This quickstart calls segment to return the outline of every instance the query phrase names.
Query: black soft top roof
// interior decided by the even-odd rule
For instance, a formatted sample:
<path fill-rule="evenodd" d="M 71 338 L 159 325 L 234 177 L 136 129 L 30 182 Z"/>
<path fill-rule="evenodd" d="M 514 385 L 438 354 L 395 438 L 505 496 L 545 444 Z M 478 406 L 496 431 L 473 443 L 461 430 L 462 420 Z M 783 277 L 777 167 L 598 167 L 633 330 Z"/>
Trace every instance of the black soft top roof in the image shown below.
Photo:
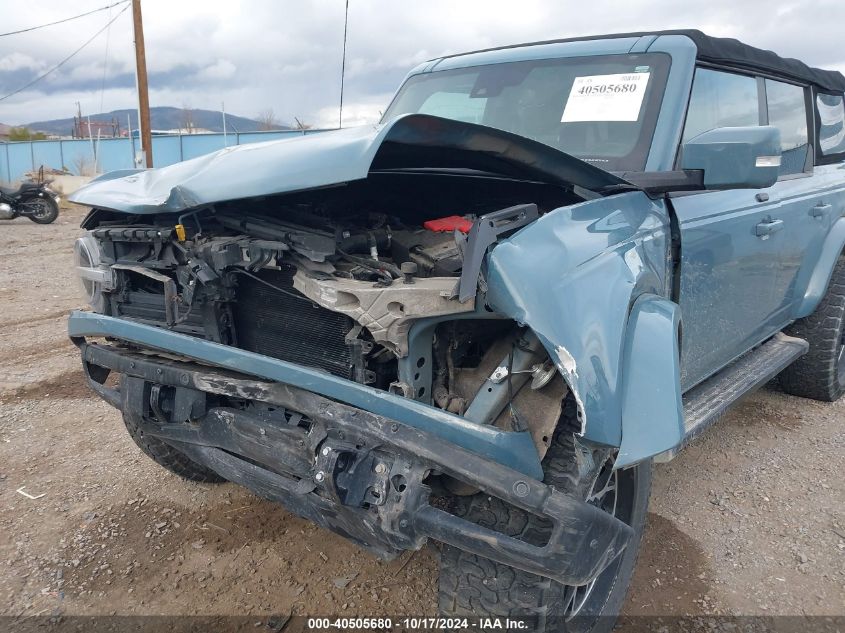
<path fill-rule="evenodd" d="M 739 70 L 760 72 L 774 75 L 802 83 L 814 84 L 826 92 L 845 92 L 845 76 L 840 72 L 813 68 L 796 59 L 782 57 L 771 51 L 750 46 L 732 38 L 713 37 L 694 29 L 671 30 L 625 33 L 578 37 L 502 47 L 500 48 L 513 48 L 530 45 L 605 39 L 668 35 L 681 35 L 690 38 L 697 46 L 697 58 L 702 61 L 718 64 Z"/>
<path fill-rule="evenodd" d="M 811 67 L 796 59 L 784 58 L 769 50 L 754 47 L 732 38 L 711 37 L 698 30 L 675 30 L 654 33 L 660 35 L 676 34 L 688 36 L 697 46 L 697 59 L 745 70 L 762 71 L 805 83 L 812 83 L 825 90 L 837 92 L 845 92 L 845 77 L 842 73 Z"/>

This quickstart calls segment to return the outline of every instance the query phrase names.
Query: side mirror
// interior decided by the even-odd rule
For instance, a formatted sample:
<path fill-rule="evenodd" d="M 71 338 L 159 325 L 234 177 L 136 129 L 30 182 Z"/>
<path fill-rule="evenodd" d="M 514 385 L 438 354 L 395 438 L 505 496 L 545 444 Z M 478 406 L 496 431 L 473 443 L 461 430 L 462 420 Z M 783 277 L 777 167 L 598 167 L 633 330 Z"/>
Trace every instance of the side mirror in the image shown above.
<path fill-rule="evenodd" d="M 777 181 L 781 160 L 780 130 L 771 126 L 754 126 L 750 127 L 728 127 L 712 129 L 691 139 L 683 145 L 681 167 L 685 170 L 702 170 L 704 188 L 710 190 L 743 189 L 758 189 L 770 187 Z"/>

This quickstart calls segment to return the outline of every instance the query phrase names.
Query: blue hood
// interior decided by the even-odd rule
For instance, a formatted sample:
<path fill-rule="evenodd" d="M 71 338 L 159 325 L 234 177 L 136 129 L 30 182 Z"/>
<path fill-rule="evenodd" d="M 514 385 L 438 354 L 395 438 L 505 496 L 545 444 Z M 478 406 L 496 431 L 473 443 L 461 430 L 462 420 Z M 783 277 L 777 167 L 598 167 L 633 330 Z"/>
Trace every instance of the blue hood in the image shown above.
<path fill-rule="evenodd" d="M 69 201 L 88 206 L 137 214 L 177 212 L 225 201 L 314 189 L 365 179 L 370 172 L 401 169 L 468 169 L 568 187 L 577 187 L 598 193 L 633 187 L 628 183 L 598 168 L 541 143 L 493 128 L 425 115 L 410 114 L 381 125 L 357 127 L 293 137 L 274 141 L 236 146 L 159 169 L 115 171 L 102 176 L 69 196 Z"/>

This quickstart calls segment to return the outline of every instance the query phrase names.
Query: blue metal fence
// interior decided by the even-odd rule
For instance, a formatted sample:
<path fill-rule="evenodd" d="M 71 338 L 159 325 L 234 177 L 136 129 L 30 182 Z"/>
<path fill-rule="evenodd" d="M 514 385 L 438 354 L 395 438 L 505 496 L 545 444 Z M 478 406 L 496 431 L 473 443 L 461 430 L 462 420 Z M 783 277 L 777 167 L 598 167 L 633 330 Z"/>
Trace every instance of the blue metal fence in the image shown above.
<path fill-rule="evenodd" d="M 46 168 L 63 169 L 75 175 L 90 175 L 79 172 L 94 170 L 96 153 L 96 172 L 103 173 L 119 169 L 130 169 L 134 167 L 134 157 L 137 151 L 137 138 L 104 138 L 99 140 L 82 139 L 0 143 L 0 182 L 8 184 L 21 180 L 26 173 L 38 170 L 42 165 Z M 220 134 L 164 135 L 153 136 L 153 162 L 156 167 L 166 166 L 234 145 L 266 141 L 322 131 L 323 130 L 291 131 L 278 131 Z"/>

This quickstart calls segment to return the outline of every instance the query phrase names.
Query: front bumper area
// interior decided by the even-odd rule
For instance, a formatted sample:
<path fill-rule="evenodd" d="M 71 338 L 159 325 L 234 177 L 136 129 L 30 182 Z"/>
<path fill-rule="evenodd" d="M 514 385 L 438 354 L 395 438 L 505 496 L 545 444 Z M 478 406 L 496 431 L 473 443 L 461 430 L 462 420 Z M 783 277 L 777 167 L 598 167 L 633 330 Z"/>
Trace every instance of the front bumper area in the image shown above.
<path fill-rule="evenodd" d="M 148 434 L 173 445 L 195 461 L 310 520 L 340 534 L 385 558 L 407 549 L 419 549 L 429 537 L 490 559 L 572 585 L 585 584 L 612 561 L 627 545 L 633 533 L 628 526 L 595 507 L 557 491 L 520 472 L 413 426 L 332 400 L 286 383 L 256 380 L 254 376 L 124 347 L 88 343 L 77 336 L 89 385 Z M 425 479 L 432 472 L 445 474 L 550 521 L 549 542 L 535 546 L 467 521 L 431 504 Z M 105 385 L 109 372 L 121 373 L 120 388 Z"/>
<path fill-rule="evenodd" d="M 107 337 L 178 355 L 207 364 L 275 382 L 296 386 L 430 433 L 459 446 L 513 468 L 533 478 L 542 478 L 543 474 L 535 446 L 528 432 L 506 432 L 488 425 L 480 425 L 446 411 L 313 369 L 255 353 L 128 320 L 87 312 L 73 311 L 68 320 L 68 333 L 71 338 L 78 341 L 87 337 Z"/>

